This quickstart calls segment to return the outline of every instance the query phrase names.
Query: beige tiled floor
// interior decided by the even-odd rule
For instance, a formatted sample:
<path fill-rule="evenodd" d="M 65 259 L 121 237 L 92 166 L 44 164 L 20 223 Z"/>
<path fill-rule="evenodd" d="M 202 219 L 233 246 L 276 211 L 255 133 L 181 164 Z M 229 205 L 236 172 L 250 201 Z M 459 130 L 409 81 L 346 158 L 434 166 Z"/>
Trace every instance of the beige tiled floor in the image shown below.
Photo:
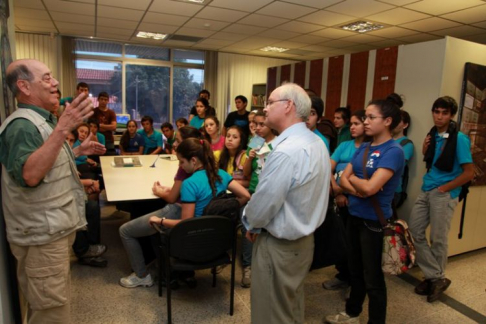
<path fill-rule="evenodd" d="M 130 273 L 130 267 L 118 234 L 118 227 L 129 219 L 129 215 L 122 212 L 116 212 L 114 206 L 109 205 L 102 208 L 102 241 L 110 247 L 105 255 L 108 260 L 108 267 L 103 269 L 72 264 L 72 313 L 73 323 L 131 323 L 138 324 L 166 322 L 166 298 L 157 296 L 157 287 L 128 289 L 121 287 L 118 283 L 119 278 Z M 250 323 L 250 289 L 244 289 L 239 286 L 241 271 L 237 268 L 234 317 L 229 317 L 229 279 L 230 271 L 228 266 L 219 277 L 217 288 L 211 288 L 211 276 L 208 270 L 197 272 L 198 287 L 194 289 L 183 287 L 173 293 L 173 322 L 178 323 Z M 475 323 L 470 319 L 441 302 L 430 304 L 424 298 L 413 293 L 413 286 L 397 277 L 387 277 L 388 294 L 387 323 L 442 323 Z M 451 297 L 486 316 L 486 249 L 449 259 L 448 276 L 453 283 L 446 294 Z M 306 299 L 306 323 L 321 323 L 324 315 L 340 312 L 344 307 L 344 295 L 342 291 L 325 291 L 321 286 L 322 282 L 333 277 L 336 271 L 331 267 L 309 273 L 305 283 Z M 366 324 L 367 316 L 367 302 L 360 320 Z M 412 275 L 420 279 L 420 271 L 416 268 L 411 271 Z"/>

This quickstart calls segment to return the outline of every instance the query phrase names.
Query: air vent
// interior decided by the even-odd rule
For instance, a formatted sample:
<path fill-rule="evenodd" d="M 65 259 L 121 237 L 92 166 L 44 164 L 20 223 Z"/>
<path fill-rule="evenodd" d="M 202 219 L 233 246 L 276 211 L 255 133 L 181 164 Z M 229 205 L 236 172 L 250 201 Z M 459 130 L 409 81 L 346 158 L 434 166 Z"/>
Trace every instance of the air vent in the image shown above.
<path fill-rule="evenodd" d="M 190 36 L 180 35 L 171 35 L 166 39 L 170 40 L 179 41 L 189 42 L 193 42 L 195 43 L 200 41 L 205 38 L 199 37 Z"/>

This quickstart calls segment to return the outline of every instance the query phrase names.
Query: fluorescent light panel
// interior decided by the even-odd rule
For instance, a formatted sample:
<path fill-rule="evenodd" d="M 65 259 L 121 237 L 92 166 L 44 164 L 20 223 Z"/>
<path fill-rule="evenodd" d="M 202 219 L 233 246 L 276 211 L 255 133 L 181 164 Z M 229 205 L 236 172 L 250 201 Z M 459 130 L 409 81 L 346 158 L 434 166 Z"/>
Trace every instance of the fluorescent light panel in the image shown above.
<path fill-rule="evenodd" d="M 202 4 L 207 0 L 174 0 L 172 1 L 184 2 L 188 2 L 193 3 Z"/>
<path fill-rule="evenodd" d="M 280 53 L 289 50 L 288 48 L 283 48 L 271 46 L 267 46 L 265 47 L 260 49 L 261 51 L 270 52 L 276 52 Z"/>
<path fill-rule="evenodd" d="M 380 29 L 384 28 L 384 26 L 382 25 L 366 21 L 357 21 L 343 26 L 341 26 L 341 29 L 352 31 L 360 33 L 363 33 Z"/>
<path fill-rule="evenodd" d="M 166 38 L 167 36 L 167 34 L 154 33 L 150 32 L 139 31 L 137 35 L 137 37 L 144 38 L 151 38 L 155 40 L 162 40 Z"/>

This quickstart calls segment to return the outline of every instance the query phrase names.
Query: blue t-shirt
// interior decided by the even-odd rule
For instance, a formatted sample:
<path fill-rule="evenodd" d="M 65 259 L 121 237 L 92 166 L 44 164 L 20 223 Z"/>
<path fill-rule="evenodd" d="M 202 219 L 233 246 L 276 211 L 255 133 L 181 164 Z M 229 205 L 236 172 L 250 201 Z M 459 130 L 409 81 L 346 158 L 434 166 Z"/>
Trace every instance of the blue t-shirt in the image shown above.
<path fill-rule="evenodd" d="M 391 178 L 375 195 L 386 219 L 392 217 L 392 202 L 394 197 L 394 193 L 402 174 L 404 166 L 404 153 L 400 146 L 392 138 L 386 142 L 382 144 L 370 147 L 366 166 L 368 178 L 371 179 L 375 171 L 379 168 L 385 168 L 395 172 Z M 378 217 L 374 209 L 370 198 L 361 198 L 353 195 L 349 195 L 349 205 L 348 207 L 350 214 L 356 217 L 378 221 Z M 363 156 L 365 149 L 371 143 L 363 143 L 356 151 L 351 161 L 354 174 L 359 178 L 363 179 Z"/>
<path fill-rule="evenodd" d="M 195 172 L 188 178 L 182 182 L 180 193 L 182 203 L 195 203 L 195 217 L 203 216 L 203 209 L 207 206 L 213 197 L 211 187 L 205 170 L 200 170 Z M 226 191 L 229 184 L 233 179 L 226 171 L 219 169 L 218 173 L 222 180 L 221 182 L 216 182 L 216 195 L 224 191 Z"/>
<path fill-rule="evenodd" d="M 145 142 L 144 138 L 141 134 L 137 133 L 136 132 L 134 137 L 129 139 L 128 148 L 127 146 L 126 152 L 131 152 L 131 153 L 135 152 L 139 152 L 140 147 L 144 147 L 145 149 Z"/>
<path fill-rule="evenodd" d="M 447 183 L 458 177 L 463 171 L 461 165 L 464 164 L 472 163 L 471 147 L 469 138 L 461 132 L 458 132 L 456 151 L 453 168 L 452 172 L 448 172 L 442 171 L 435 167 L 435 163 L 439 157 L 445 143 L 443 136 L 436 133 L 436 143 L 433 164 L 429 172 L 424 175 L 422 189 L 424 191 L 429 191 Z M 451 198 L 455 198 L 459 196 L 462 187 L 458 187 L 450 191 Z"/>
<path fill-rule="evenodd" d="M 196 128 L 196 129 L 200 129 L 203 126 L 205 118 L 201 118 L 197 115 L 193 117 L 190 122 L 189 125 Z"/>
<path fill-rule="evenodd" d="M 321 138 L 324 142 L 324 144 L 325 144 L 328 151 L 330 154 L 330 147 L 328 139 L 323 135 L 316 129 L 315 128 L 314 133 Z"/>
<path fill-rule="evenodd" d="M 105 136 L 102 134 L 98 132 L 96 134 L 98 142 L 104 145 L 106 144 Z"/>
<path fill-rule="evenodd" d="M 149 137 L 144 130 L 145 129 L 140 129 L 136 132 L 142 136 L 145 144 L 144 146 L 144 150 L 143 154 L 148 154 L 159 147 L 163 148 L 163 139 L 162 135 L 159 131 L 155 130 L 153 132 Z"/>
<path fill-rule="evenodd" d="M 76 165 L 79 165 L 87 163 L 87 157 L 86 155 L 83 155 L 76 157 L 75 160 Z M 81 142 L 78 140 L 76 140 L 72 147 L 73 149 L 81 145 Z"/>
<path fill-rule="evenodd" d="M 403 146 L 400 145 L 400 142 L 404 140 L 408 139 L 408 137 L 404 136 L 395 140 L 402 148 L 404 152 L 405 164 L 409 162 L 412 157 L 414 153 L 414 146 L 412 142 L 409 142 Z M 399 184 L 395 192 L 400 193 L 402 192 L 402 185 L 403 179 L 401 176 Z"/>
<path fill-rule="evenodd" d="M 357 149 L 355 145 L 355 140 L 348 140 L 350 141 L 345 141 L 340 144 L 336 149 L 331 156 L 331 159 L 337 163 L 335 170 L 335 174 L 338 175 L 336 179 L 339 185 L 340 176 L 348 164 L 351 160 Z"/>

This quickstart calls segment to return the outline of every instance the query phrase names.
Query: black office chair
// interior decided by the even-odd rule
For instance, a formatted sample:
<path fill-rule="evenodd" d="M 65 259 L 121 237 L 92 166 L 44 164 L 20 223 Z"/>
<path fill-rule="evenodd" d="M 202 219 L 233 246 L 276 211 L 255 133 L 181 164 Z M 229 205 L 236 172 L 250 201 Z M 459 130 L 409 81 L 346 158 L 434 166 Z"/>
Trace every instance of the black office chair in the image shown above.
<path fill-rule="evenodd" d="M 167 293 L 167 309 L 168 323 L 171 323 L 171 283 L 170 275 L 171 271 L 191 271 L 205 269 L 213 269 L 213 288 L 216 284 L 216 266 L 227 264 L 231 264 L 230 316 L 233 316 L 234 300 L 235 266 L 236 252 L 236 222 L 227 217 L 219 216 L 204 216 L 185 220 L 178 223 L 174 228 L 161 232 L 161 239 L 159 265 L 159 296 L 162 296 L 162 278 L 165 278 Z M 227 253 L 231 249 L 231 256 Z M 165 276 L 163 276 L 163 268 L 165 271 Z"/>

